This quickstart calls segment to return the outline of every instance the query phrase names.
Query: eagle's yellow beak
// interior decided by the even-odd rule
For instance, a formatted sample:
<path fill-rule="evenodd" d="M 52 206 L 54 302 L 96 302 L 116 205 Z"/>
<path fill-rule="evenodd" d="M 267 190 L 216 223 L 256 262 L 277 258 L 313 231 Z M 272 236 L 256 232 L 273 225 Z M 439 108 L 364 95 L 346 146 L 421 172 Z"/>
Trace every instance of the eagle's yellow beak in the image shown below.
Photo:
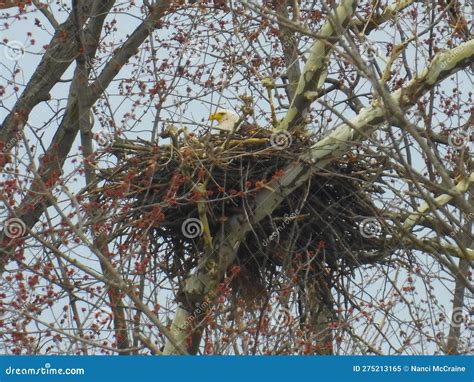
<path fill-rule="evenodd" d="M 209 116 L 209 120 L 214 120 L 220 122 L 222 119 L 224 115 L 225 114 L 221 112 L 217 112 L 217 113 L 212 114 Z"/>

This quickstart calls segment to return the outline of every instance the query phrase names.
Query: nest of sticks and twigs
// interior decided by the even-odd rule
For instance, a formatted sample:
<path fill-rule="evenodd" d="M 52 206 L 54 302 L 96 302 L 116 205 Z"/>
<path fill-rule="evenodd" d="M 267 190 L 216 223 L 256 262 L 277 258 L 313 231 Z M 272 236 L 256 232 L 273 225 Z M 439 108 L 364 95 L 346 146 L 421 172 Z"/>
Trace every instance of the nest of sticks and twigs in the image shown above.
<path fill-rule="evenodd" d="M 155 265 L 171 279 L 180 279 L 193 269 L 205 252 L 206 238 L 215 239 L 222 231 L 223 225 L 235 214 L 252 215 L 253 199 L 269 182 L 282 176 L 290 163 L 300 160 L 301 156 L 316 141 L 315 137 L 292 135 L 290 146 L 283 149 L 274 145 L 270 131 L 258 128 L 251 132 L 236 132 L 232 136 L 209 134 L 199 136 L 170 132 L 171 144 L 154 144 L 142 141 L 120 141 L 105 150 L 103 155 L 114 155 L 117 159 L 115 165 L 101 171 L 101 183 L 94 189 L 89 191 L 109 213 L 106 223 L 113 228 L 113 235 L 124 247 L 134 242 L 144 242 L 143 246 Z M 378 210 L 373 201 L 381 191 L 376 185 L 382 163 L 361 153 L 352 152 L 333 162 L 323 170 L 316 170 L 309 180 L 290 195 L 266 218 L 255 224 L 238 249 L 236 265 L 240 270 L 234 283 L 236 292 L 248 293 L 266 288 L 276 274 L 287 273 L 293 277 L 300 271 L 323 275 L 328 286 L 342 275 L 348 275 L 372 251 L 380 251 L 384 227 L 377 225 Z M 364 221 L 372 221 L 375 226 L 363 227 Z"/>

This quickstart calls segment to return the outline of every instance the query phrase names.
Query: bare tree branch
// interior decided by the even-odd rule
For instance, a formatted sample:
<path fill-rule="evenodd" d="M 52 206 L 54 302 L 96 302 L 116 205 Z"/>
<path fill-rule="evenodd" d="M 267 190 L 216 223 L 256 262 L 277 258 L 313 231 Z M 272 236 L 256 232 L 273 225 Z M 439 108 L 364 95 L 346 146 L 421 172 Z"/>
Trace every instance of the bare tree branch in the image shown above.
<path fill-rule="evenodd" d="M 181 304 L 176 313 L 172 328 L 179 343 L 183 343 L 191 334 L 191 326 L 187 323 L 187 319 L 191 314 L 190 307 L 201 306 L 208 295 L 212 294 L 228 268 L 235 259 L 237 249 L 247 233 L 251 230 L 251 226 L 270 214 L 289 194 L 304 183 L 315 169 L 322 169 L 352 146 L 369 137 L 385 120 L 385 111 L 383 105 L 378 103 L 361 111 L 357 117 L 346 123 L 341 124 L 330 134 L 315 144 L 307 154 L 302 156 L 301 161 L 286 168 L 282 177 L 269 183 L 268 188 L 262 191 L 257 195 L 252 213 L 248 221 L 244 215 L 234 216 L 226 225 L 223 235 L 216 240 L 214 253 L 201 261 L 194 274 L 187 278 L 183 285 Z M 433 61 L 429 67 L 403 88 L 394 92 L 391 96 L 392 100 L 404 110 L 415 104 L 420 97 L 446 78 L 469 65 L 474 56 L 474 41 L 469 41 L 446 52 L 440 53 Z M 164 350 L 164 354 L 174 354 L 173 344 L 167 343 Z M 287 114 L 296 116 L 296 108 Z M 301 78 L 305 78 L 304 70 Z"/>

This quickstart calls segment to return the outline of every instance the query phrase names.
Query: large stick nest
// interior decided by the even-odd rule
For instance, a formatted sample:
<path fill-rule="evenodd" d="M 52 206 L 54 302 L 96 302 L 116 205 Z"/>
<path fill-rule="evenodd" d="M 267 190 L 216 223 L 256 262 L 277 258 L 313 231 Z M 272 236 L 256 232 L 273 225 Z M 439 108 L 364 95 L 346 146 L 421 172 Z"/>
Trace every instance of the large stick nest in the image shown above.
<path fill-rule="evenodd" d="M 104 183 L 90 192 L 100 199 L 100 204 L 115 213 L 109 224 L 115 226 L 114 235 L 122 244 L 144 239 L 158 267 L 172 278 L 185 276 L 205 253 L 206 224 L 202 214 L 204 209 L 208 224 L 210 237 L 214 241 L 222 231 L 223 226 L 233 215 L 243 214 L 251 218 L 253 201 L 260 190 L 267 188 L 269 182 L 282 176 L 287 166 L 299 160 L 317 138 L 293 135 L 291 145 L 283 150 L 273 145 L 269 130 L 255 128 L 252 132 L 242 132 L 229 136 L 207 134 L 202 136 L 170 134 L 174 144 L 159 145 L 141 141 L 120 141 L 104 151 L 104 155 L 113 154 L 117 159 L 117 165 L 100 172 Z M 367 156 L 359 149 L 333 161 L 325 170 L 316 170 L 311 178 L 282 202 L 271 215 L 256 224 L 238 249 L 237 264 L 242 271 L 241 283 L 250 280 L 253 285 L 271 280 L 276 273 L 295 268 L 292 264 L 296 261 L 309 264 L 307 271 L 325 273 L 329 285 L 338 276 L 352 271 L 368 253 L 383 249 L 378 238 L 383 237 L 384 228 L 377 223 L 379 212 L 372 200 L 382 191 L 375 185 L 383 167 L 381 161 Z M 369 226 L 362 226 L 369 219 Z"/>

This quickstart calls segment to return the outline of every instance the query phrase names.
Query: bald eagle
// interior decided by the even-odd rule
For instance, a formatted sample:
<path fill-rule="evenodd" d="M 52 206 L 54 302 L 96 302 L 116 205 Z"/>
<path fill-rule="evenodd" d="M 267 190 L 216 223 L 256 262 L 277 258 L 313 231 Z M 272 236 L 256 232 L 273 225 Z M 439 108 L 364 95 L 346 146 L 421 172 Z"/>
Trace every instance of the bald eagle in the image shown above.
<path fill-rule="evenodd" d="M 209 118 L 210 120 L 214 120 L 218 122 L 218 125 L 212 128 L 223 132 L 230 132 L 234 129 L 236 124 L 240 119 L 238 115 L 234 112 L 230 110 L 223 109 L 219 109 L 216 113 L 210 115 Z"/>

